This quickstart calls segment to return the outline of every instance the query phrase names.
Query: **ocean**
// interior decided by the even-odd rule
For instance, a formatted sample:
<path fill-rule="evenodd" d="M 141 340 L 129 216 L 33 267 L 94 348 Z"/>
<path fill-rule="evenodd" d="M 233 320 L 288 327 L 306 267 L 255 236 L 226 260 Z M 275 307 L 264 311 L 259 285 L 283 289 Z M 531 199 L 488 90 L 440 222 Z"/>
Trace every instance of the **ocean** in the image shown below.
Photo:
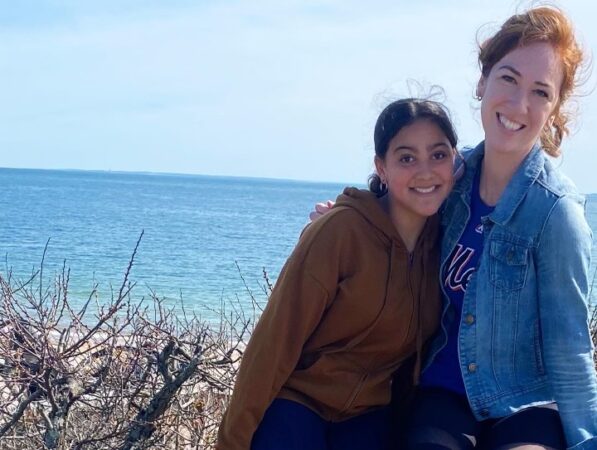
<path fill-rule="evenodd" d="M 140 298 L 154 293 L 170 302 L 184 302 L 185 309 L 192 309 L 208 319 L 215 316 L 222 302 L 251 305 L 248 289 L 258 301 L 265 300 L 263 270 L 274 280 L 297 241 L 315 202 L 335 198 L 345 185 L 261 179 L 159 174 L 48 170 L 0 169 L 0 207 L 2 224 L 0 228 L 0 273 L 5 274 L 10 270 L 16 278 L 25 279 L 40 267 L 45 245 L 49 241 L 44 263 L 44 274 L 48 281 L 61 270 L 64 263 L 70 268 L 70 299 L 85 300 L 97 282 L 100 301 L 111 296 L 111 289 L 119 286 L 138 237 L 144 231 L 131 276 L 136 283 L 133 295 Z"/>
<path fill-rule="evenodd" d="M 70 268 L 70 298 L 76 302 L 84 301 L 97 283 L 99 301 L 109 298 L 112 290 L 119 286 L 139 235 L 144 231 L 131 276 L 136 285 L 132 296 L 139 298 L 154 294 L 173 304 L 184 303 L 185 309 L 194 311 L 206 319 L 215 319 L 222 304 L 238 303 L 251 307 L 250 292 L 259 302 L 266 299 L 263 271 L 274 281 L 308 220 L 308 214 L 315 202 L 335 198 L 345 185 L 281 180 L 181 175 L 55 170 L 0 169 L 0 206 L 1 216 L 0 237 L 1 275 L 11 272 L 14 277 L 24 280 L 39 268 L 46 244 L 48 245 L 44 261 L 44 277 L 48 283 L 65 265 Z M 597 195 L 589 195 L 587 218 L 597 235 Z M 594 247 L 593 260 L 597 257 Z"/>

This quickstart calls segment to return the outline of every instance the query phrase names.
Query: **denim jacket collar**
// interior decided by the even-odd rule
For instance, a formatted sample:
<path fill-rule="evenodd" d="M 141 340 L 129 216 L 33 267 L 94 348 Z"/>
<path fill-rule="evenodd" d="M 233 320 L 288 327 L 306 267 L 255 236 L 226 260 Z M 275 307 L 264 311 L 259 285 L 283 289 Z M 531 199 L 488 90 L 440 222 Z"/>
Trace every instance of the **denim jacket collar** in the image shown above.
<path fill-rule="evenodd" d="M 537 179 L 544 167 L 545 161 L 545 157 L 539 144 L 535 144 L 518 168 L 511 179 L 492 213 L 487 217 L 493 222 L 502 225 L 508 222 L 519 205 L 525 196 L 530 187 Z M 470 191 L 476 171 L 477 171 L 485 153 L 484 142 L 482 142 L 472 150 L 466 159 L 466 165 L 465 172 L 454 189 L 463 199 L 467 204 L 470 203 Z"/>

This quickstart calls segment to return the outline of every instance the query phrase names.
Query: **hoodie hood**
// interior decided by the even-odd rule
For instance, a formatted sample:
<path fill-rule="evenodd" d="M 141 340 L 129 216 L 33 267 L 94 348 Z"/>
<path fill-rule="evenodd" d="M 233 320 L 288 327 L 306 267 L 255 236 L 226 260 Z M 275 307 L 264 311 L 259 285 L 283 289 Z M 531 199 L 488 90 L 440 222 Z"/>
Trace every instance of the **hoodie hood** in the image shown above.
<path fill-rule="evenodd" d="M 384 209 L 380 201 L 376 194 L 370 191 L 351 187 L 346 187 L 342 194 L 337 197 L 335 207 L 348 207 L 355 210 L 380 232 L 389 239 L 396 242 L 406 250 L 404 243 L 389 215 Z M 438 215 L 436 214 L 428 218 L 424 228 L 421 233 L 417 247 L 424 241 L 433 245 L 437 238 L 438 224 Z"/>

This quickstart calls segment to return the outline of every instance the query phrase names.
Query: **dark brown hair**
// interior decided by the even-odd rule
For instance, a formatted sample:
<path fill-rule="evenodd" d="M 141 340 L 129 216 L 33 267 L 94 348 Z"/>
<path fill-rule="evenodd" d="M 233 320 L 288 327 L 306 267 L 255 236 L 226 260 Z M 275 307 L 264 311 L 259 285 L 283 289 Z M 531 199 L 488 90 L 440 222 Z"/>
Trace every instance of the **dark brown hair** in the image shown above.
<path fill-rule="evenodd" d="M 442 104 L 436 101 L 417 98 L 408 98 L 395 101 L 389 104 L 380 114 L 375 125 L 374 133 L 375 155 L 384 161 L 390 141 L 405 127 L 419 120 L 426 120 L 438 126 L 445 135 L 453 148 L 455 149 L 457 144 L 457 136 L 449 116 L 447 108 Z M 388 189 L 381 182 L 379 175 L 373 173 L 369 178 L 369 189 L 379 196 L 384 195 Z"/>

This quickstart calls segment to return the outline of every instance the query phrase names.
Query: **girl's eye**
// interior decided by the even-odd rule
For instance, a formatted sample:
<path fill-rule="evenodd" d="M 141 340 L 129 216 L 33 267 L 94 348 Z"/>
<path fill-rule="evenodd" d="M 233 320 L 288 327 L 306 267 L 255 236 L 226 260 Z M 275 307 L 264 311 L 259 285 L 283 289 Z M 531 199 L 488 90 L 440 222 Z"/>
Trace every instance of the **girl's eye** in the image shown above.
<path fill-rule="evenodd" d="M 411 155 L 403 155 L 399 158 L 399 162 L 403 164 L 409 164 L 413 162 L 414 162 L 415 158 Z"/>
<path fill-rule="evenodd" d="M 435 152 L 432 154 L 432 158 L 435 160 L 442 160 L 448 157 L 448 152 L 442 150 L 440 151 Z"/>

